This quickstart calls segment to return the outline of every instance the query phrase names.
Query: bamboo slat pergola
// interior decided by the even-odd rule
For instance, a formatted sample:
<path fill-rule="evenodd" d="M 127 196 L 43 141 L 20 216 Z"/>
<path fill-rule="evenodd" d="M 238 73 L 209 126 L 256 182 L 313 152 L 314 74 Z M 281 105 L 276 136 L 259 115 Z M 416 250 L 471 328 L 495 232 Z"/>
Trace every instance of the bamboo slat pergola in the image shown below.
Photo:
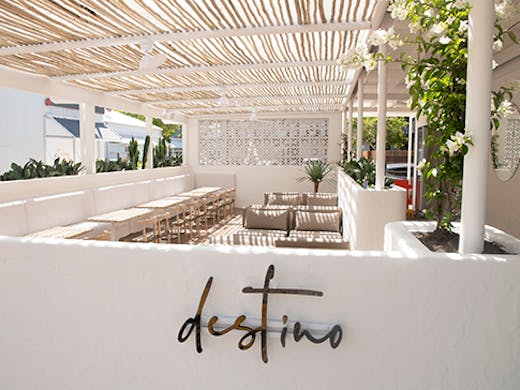
<path fill-rule="evenodd" d="M 335 62 L 341 53 L 366 41 L 371 29 L 379 27 L 389 2 L 374 0 L 88 0 L 5 0 L 0 3 L 0 63 L 4 68 L 47 77 L 51 80 L 145 104 L 158 109 L 177 112 L 188 116 L 227 112 L 249 112 L 253 107 L 262 112 L 344 111 L 347 96 L 352 93 L 356 71 L 339 68 Z M 157 67 L 142 66 L 143 58 L 161 60 Z"/>

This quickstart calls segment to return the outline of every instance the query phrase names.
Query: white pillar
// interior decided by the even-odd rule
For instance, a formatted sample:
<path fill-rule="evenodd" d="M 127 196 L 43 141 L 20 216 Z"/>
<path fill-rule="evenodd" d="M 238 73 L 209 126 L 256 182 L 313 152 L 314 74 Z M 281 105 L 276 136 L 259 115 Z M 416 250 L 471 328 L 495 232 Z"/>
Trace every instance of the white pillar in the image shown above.
<path fill-rule="evenodd" d="M 80 123 L 80 141 L 81 161 L 86 170 L 87 174 L 96 174 L 96 150 L 95 127 L 95 108 L 94 104 L 82 103 L 79 105 Z"/>
<path fill-rule="evenodd" d="M 345 143 L 345 138 L 346 128 L 345 130 L 346 124 L 346 118 L 345 111 L 342 111 L 341 114 L 341 135 L 340 140 L 341 138 L 340 145 L 340 153 L 343 154 L 344 147 Z M 344 156 L 345 158 L 348 156 Z"/>
<path fill-rule="evenodd" d="M 387 86 L 387 73 L 386 64 L 384 59 L 378 59 L 378 76 L 377 99 L 377 115 L 378 113 L 377 124 L 376 151 L 376 177 L 375 186 L 376 190 L 383 190 L 386 166 L 386 122 Z M 379 52 L 385 58 L 387 52 L 385 43 L 379 46 Z"/>
<path fill-rule="evenodd" d="M 153 133 L 153 122 L 152 124 L 153 119 L 152 115 L 148 114 L 145 117 L 145 131 L 146 135 L 150 137 L 150 143 L 147 155 L 147 160 L 146 169 L 153 169 L 153 143 L 152 139 Z"/>
<path fill-rule="evenodd" d="M 363 75 L 360 75 L 358 79 L 357 98 L 358 96 L 357 119 L 357 138 L 356 159 L 359 160 L 362 156 L 362 148 L 363 142 L 362 138 L 363 130 L 363 104 L 364 100 L 363 93 Z"/>
<path fill-rule="evenodd" d="M 348 159 L 346 160 L 350 161 L 351 160 L 352 152 L 352 134 L 353 124 L 352 126 L 353 118 L 353 98 L 351 98 L 349 102 L 348 111 L 348 122 L 347 147 Z"/>
<path fill-rule="evenodd" d="M 182 130 L 181 128 L 182 136 L 182 166 L 187 166 L 188 164 L 188 141 L 189 143 L 188 134 L 188 121 L 186 121 L 182 123 Z"/>
<path fill-rule="evenodd" d="M 495 19 L 494 0 L 474 0 L 470 2 L 471 8 L 469 16 L 467 80 L 466 95 L 466 131 L 471 133 L 474 145 L 469 147 L 469 152 L 464 158 L 464 170 L 462 188 L 461 228 L 459 253 L 482 253 L 484 246 L 484 232 L 486 211 L 487 178 L 490 143 L 490 107 L 492 80 L 493 36 Z"/>
<path fill-rule="evenodd" d="M 413 176 L 412 201 L 413 209 L 416 210 L 417 208 L 417 176 L 418 154 L 418 128 L 417 123 L 416 121 L 414 128 L 414 147 L 413 172 Z"/>
<path fill-rule="evenodd" d="M 410 184 L 411 176 L 411 167 L 412 147 L 412 140 L 413 122 L 413 118 L 411 115 L 409 118 L 408 140 L 407 164 L 407 179 Z"/>

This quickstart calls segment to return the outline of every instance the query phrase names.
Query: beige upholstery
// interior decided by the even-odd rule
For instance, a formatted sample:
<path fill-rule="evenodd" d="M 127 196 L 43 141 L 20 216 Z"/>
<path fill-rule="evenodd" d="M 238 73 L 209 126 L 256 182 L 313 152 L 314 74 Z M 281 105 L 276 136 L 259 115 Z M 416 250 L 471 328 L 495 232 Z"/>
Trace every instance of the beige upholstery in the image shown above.
<path fill-rule="evenodd" d="M 301 198 L 298 192 L 270 192 L 264 193 L 264 205 L 290 205 L 295 206 L 301 204 Z"/>
<path fill-rule="evenodd" d="M 239 236 L 260 237 L 258 236 L 268 237 L 266 236 L 275 237 L 286 237 L 288 233 L 284 230 L 268 229 L 251 229 L 243 228 L 234 233 L 234 235 Z"/>
<path fill-rule="evenodd" d="M 247 208 L 244 212 L 244 227 L 250 229 L 269 229 L 282 230 L 286 231 L 289 230 L 289 210 L 275 210 L 259 209 Z"/>
<path fill-rule="evenodd" d="M 292 230 L 289 234 L 289 238 L 302 239 L 343 239 L 342 234 L 337 232 L 323 231 L 304 231 Z"/>
<path fill-rule="evenodd" d="M 315 206 L 338 206 L 338 195 L 335 193 L 303 193 L 302 196 L 304 205 Z"/>
<path fill-rule="evenodd" d="M 319 231 L 340 232 L 341 216 L 340 211 L 334 212 L 306 211 L 297 210 L 295 213 L 295 230 Z"/>

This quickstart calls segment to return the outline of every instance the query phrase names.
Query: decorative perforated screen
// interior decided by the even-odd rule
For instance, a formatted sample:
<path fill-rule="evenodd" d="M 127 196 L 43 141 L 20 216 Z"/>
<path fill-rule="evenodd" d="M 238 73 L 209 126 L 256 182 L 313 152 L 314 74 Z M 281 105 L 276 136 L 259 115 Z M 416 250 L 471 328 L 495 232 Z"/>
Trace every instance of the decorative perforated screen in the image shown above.
<path fill-rule="evenodd" d="M 306 159 L 316 159 L 327 160 L 328 129 L 328 119 L 282 119 L 276 120 L 251 121 L 247 120 L 199 120 L 199 165 L 280 165 L 291 166 L 302 165 Z"/>
<path fill-rule="evenodd" d="M 517 164 L 520 159 L 520 119 L 507 119 L 507 125 L 505 129 L 504 156 L 503 167 L 511 169 L 516 169 Z"/>

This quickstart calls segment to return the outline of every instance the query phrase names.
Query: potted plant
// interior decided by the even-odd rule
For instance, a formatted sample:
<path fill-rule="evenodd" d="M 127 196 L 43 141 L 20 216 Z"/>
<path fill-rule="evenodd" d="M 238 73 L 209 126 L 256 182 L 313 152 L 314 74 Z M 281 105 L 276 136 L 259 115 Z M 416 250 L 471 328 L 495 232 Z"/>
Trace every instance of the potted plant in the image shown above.
<path fill-rule="evenodd" d="M 305 164 L 304 170 L 305 172 L 305 176 L 298 179 L 298 181 L 302 182 L 308 180 L 314 184 L 314 191 L 316 194 L 319 190 L 319 186 L 320 184 L 332 170 L 332 168 L 329 163 L 321 160 L 308 160 Z"/>

